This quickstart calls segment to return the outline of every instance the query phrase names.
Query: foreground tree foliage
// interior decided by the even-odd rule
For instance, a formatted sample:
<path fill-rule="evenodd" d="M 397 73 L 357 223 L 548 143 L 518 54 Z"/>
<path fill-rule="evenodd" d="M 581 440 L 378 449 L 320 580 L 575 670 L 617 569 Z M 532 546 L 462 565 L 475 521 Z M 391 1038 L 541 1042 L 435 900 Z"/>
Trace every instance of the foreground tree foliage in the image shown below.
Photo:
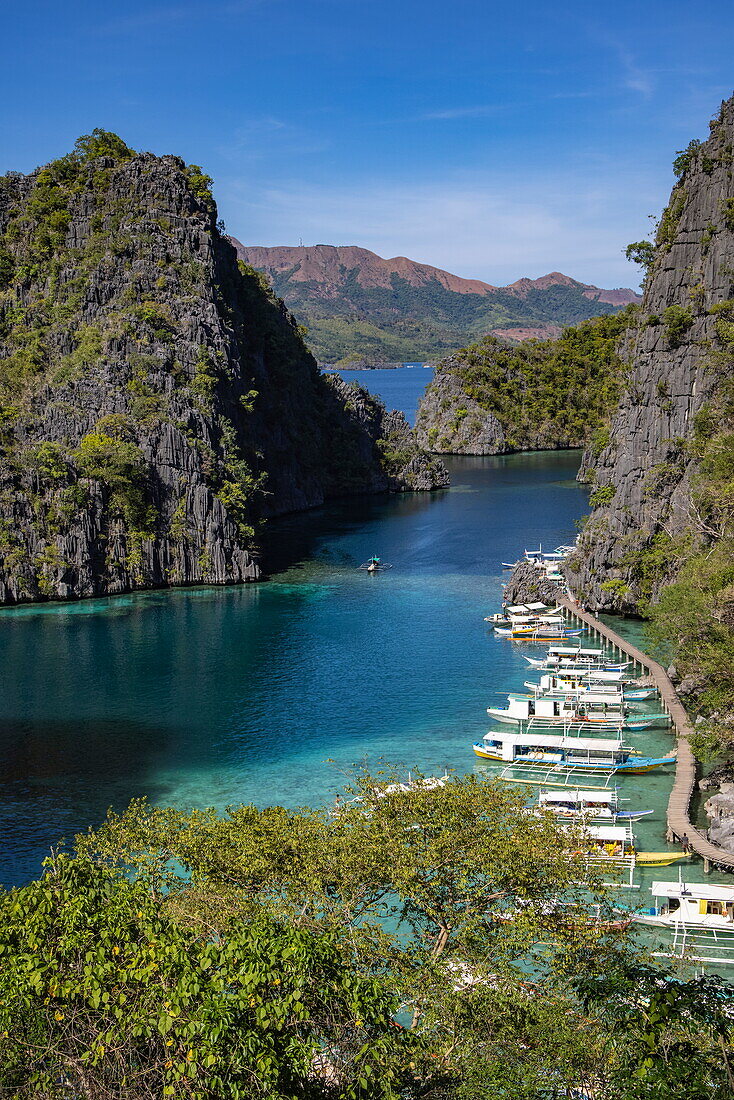
<path fill-rule="evenodd" d="M 524 813 L 525 794 L 470 775 L 433 790 L 419 782 L 409 793 L 364 774 L 336 813 L 236 807 L 225 814 L 157 810 L 140 801 L 78 841 L 75 855 L 51 857 L 42 880 L 0 898 L 0 1087 L 7 1096 L 44 1097 L 330 1097 L 462 1100 L 593 1096 L 594 1100 L 634 1100 L 644 1092 L 623 1091 L 622 1078 L 643 1067 L 637 1081 L 653 1080 L 644 1065 L 650 1049 L 642 1019 L 650 1002 L 650 990 L 629 980 L 629 951 L 599 880 L 586 868 L 579 835 L 551 816 Z M 718 1013 L 716 1027 L 670 1013 L 656 1027 L 655 1044 L 670 1054 L 654 1081 L 668 1082 L 670 1098 L 695 1096 L 677 1087 L 693 1078 L 680 1074 L 678 1032 L 689 1029 L 710 1097 L 723 1097 L 722 1054 L 729 1048 L 731 1018 Z M 636 1036 L 631 1054 L 622 1027 Z"/>

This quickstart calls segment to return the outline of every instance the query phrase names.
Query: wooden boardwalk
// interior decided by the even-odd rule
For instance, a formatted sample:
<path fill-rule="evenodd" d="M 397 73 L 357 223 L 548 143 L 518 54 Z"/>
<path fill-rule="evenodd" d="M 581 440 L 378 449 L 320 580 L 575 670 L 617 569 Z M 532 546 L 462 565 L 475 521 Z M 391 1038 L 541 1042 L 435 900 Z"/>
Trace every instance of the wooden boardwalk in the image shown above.
<path fill-rule="evenodd" d="M 710 842 L 690 819 L 690 805 L 696 781 L 696 762 L 687 739 L 692 731 L 689 719 L 666 672 L 659 663 L 627 641 L 589 612 L 584 611 L 569 599 L 559 598 L 559 602 L 574 620 L 585 623 L 598 638 L 606 640 L 611 646 L 633 659 L 635 663 L 648 672 L 660 694 L 664 709 L 669 715 L 675 728 L 677 737 L 677 758 L 675 779 L 668 803 L 667 815 L 668 835 L 674 839 L 679 839 L 685 834 L 693 851 L 703 858 L 705 871 L 713 865 L 734 872 L 734 854 Z"/>

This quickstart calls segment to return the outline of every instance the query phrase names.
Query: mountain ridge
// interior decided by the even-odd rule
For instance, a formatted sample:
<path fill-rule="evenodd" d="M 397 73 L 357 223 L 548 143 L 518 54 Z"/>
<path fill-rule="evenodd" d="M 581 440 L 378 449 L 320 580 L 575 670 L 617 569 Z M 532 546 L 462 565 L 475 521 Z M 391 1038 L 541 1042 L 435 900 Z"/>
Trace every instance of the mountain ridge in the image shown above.
<path fill-rule="evenodd" d="M 504 287 L 474 279 L 469 279 L 401 255 L 387 259 L 357 245 L 249 246 L 230 236 L 241 261 L 266 274 L 276 294 L 308 329 L 307 339 L 316 357 L 327 363 L 350 357 L 373 361 L 442 357 L 489 333 L 515 341 L 557 335 L 563 327 L 640 301 L 640 296 L 630 288 L 601 289 L 554 270 L 536 279 L 523 277 Z"/>
<path fill-rule="evenodd" d="M 258 269 L 281 267 L 283 271 L 300 264 L 300 270 L 292 274 L 293 281 L 306 282 L 308 273 L 326 269 L 326 259 L 331 256 L 340 264 L 361 264 L 358 280 L 362 286 L 390 286 L 389 274 L 412 275 L 414 284 L 434 277 L 455 293 L 492 295 L 499 291 L 513 291 L 521 298 L 531 290 L 557 285 L 583 287 L 584 297 L 615 305 L 625 305 L 642 297 L 630 288 L 618 288 L 606 289 L 584 283 L 558 271 L 553 271 L 534 279 L 522 277 L 509 284 L 503 285 L 488 283 L 482 280 L 459 276 L 444 269 L 400 255 L 387 258 L 360 246 L 338 246 L 321 244 L 310 246 L 263 246 L 245 245 L 234 237 L 230 237 L 241 259 Z M 383 274 L 381 280 L 375 276 L 379 273 Z"/>

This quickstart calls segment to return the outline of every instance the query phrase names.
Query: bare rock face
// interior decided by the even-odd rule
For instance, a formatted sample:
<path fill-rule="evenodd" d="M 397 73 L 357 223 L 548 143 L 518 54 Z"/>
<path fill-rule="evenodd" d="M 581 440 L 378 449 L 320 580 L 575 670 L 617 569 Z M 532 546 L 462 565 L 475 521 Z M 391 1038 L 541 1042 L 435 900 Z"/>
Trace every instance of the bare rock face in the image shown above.
<path fill-rule="evenodd" d="M 633 610 L 641 593 L 634 559 L 663 529 L 671 538 L 697 526 L 692 489 L 697 470 L 696 459 L 689 445 L 698 413 L 711 401 L 722 380 L 723 351 L 731 349 L 731 324 L 724 304 L 734 298 L 734 98 L 723 104 L 719 115 L 711 124 L 711 137 L 687 154 L 659 227 L 654 260 L 648 275 L 637 326 L 630 334 L 622 353 L 629 366 L 627 381 L 605 445 L 598 454 L 586 453 L 581 476 L 590 474 L 602 492 L 582 538 L 581 566 L 576 590 L 604 610 Z M 668 575 L 662 572 L 657 587 L 674 577 L 676 563 L 671 561 Z"/>
<path fill-rule="evenodd" d="M 719 792 L 707 800 L 704 804 L 704 809 L 709 819 L 708 835 L 711 842 L 719 845 L 729 851 L 734 851 L 734 783 L 722 783 Z"/>
<path fill-rule="evenodd" d="M 455 454 L 492 455 L 505 453 L 513 449 L 507 440 L 504 428 L 495 415 L 483 408 L 464 391 L 459 378 L 451 369 L 452 358 L 443 362 L 421 400 L 416 421 L 416 437 L 420 446 L 434 452 Z"/>
<path fill-rule="evenodd" d="M 419 450 L 406 423 L 361 389 L 348 389 L 320 373 L 292 317 L 259 276 L 238 265 L 235 249 L 219 231 L 208 178 L 176 157 L 133 153 L 117 136 L 97 131 L 78 142 L 74 153 L 27 176 L 12 173 L 0 179 L 0 602 L 90 596 L 164 585 L 243 582 L 260 576 L 257 528 L 261 518 L 315 506 L 336 495 L 437 488 L 448 483 L 445 468 Z"/>
<path fill-rule="evenodd" d="M 559 597 L 565 594 L 562 582 L 550 579 L 546 576 L 545 572 L 528 562 L 520 561 L 515 565 L 505 589 L 504 601 L 510 605 L 541 601 L 550 606 L 556 603 Z"/>

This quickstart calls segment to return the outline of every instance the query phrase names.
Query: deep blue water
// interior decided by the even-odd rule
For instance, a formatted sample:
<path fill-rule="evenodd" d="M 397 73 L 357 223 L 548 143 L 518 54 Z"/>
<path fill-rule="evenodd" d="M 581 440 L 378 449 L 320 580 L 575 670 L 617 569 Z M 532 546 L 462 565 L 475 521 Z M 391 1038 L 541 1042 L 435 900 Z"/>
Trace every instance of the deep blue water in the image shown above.
<path fill-rule="evenodd" d="M 434 368 L 419 366 L 383 370 L 342 370 L 338 372 L 348 381 L 355 381 L 383 399 L 388 407 L 401 409 L 405 414 L 410 424 L 414 424 L 419 399 L 424 389 L 432 379 L 434 374 Z"/>
<path fill-rule="evenodd" d="M 100 821 L 110 805 L 120 808 L 138 794 L 163 804 L 224 806 L 236 802 L 316 804 L 333 797 L 352 763 L 383 758 L 410 768 L 467 770 L 475 766 L 470 743 L 486 729 L 485 707 L 498 691 L 519 688 L 526 673 L 517 651 L 489 636 L 482 618 L 501 601 L 501 562 L 539 538 L 548 546 L 569 540 L 587 495 L 575 482 L 577 453 L 558 453 L 450 461 L 453 487 L 440 493 L 357 499 L 271 523 L 276 572 L 267 583 L 237 588 L 180 590 L 0 612 L 0 656 L 5 677 L 0 702 L 0 882 L 19 882 L 35 876 L 50 845 Z M 357 567 L 376 552 L 394 568 L 374 577 Z"/>

